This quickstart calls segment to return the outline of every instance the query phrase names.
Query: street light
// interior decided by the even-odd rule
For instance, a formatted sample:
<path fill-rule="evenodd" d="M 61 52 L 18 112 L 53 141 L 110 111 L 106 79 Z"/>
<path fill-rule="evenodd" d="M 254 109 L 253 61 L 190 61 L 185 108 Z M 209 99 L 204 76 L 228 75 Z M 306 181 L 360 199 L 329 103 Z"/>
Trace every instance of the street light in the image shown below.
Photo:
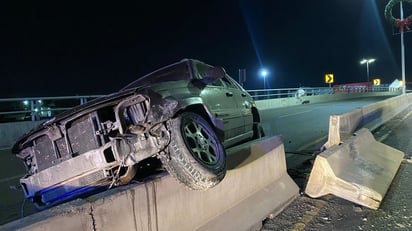
<path fill-rule="evenodd" d="M 376 59 L 364 59 L 360 61 L 360 64 L 365 64 L 366 62 L 367 70 L 367 82 L 369 82 L 369 64 L 374 62 Z"/>
<path fill-rule="evenodd" d="M 260 74 L 263 78 L 264 85 L 264 89 L 266 89 L 266 76 L 268 75 L 268 71 L 265 69 L 261 69 L 260 72 Z"/>

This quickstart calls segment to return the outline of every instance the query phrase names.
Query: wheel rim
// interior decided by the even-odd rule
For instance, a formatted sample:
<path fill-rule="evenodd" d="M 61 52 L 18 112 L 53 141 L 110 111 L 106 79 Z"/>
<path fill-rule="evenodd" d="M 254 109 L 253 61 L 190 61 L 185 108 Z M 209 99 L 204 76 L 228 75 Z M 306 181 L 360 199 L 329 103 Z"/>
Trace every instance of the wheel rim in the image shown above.
<path fill-rule="evenodd" d="M 183 131 L 185 142 L 192 155 L 196 159 L 201 163 L 207 165 L 215 165 L 218 161 L 218 157 L 216 147 L 216 142 L 214 138 L 203 124 L 193 120 L 186 120 L 183 126 Z"/>

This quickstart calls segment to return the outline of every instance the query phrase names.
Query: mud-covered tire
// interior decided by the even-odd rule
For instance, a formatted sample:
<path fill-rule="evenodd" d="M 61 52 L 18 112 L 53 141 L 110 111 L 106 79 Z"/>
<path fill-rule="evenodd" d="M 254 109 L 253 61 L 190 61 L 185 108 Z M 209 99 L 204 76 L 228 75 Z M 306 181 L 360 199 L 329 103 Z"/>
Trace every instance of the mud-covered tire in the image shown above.
<path fill-rule="evenodd" d="M 195 190 L 206 190 L 218 184 L 224 177 L 226 173 L 226 154 L 223 146 L 212 128 L 206 120 L 196 113 L 186 112 L 171 120 L 171 142 L 168 147 L 168 155 L 161 155 L 160 158 L 164 166 L 169 173 L 171 175 L 189 188 Z"/>

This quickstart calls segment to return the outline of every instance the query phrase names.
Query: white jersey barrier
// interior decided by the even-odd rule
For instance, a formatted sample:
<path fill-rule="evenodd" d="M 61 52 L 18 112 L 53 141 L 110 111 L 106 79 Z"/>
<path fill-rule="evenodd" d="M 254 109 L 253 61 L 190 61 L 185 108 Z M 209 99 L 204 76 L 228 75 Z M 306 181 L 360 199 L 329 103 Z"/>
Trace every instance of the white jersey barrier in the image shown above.
<path fill-rule="evenodd" d="M 324 146 L 324 148 L 328 148 L 334 145 L 339 144 L 341 140 L 351 136 L 355 131 L 363 127 L 367 128 L 372 131 L 394 117 L 412 104 L 412 94 L 408 94 L 390 98 L 355 110 L 341 115 L 334 115 L 330 116 L 328 141 Z"/>
<path fill-rule="evenodd" d="M 0 229 L 11 230 L 57 230 L 61 231 L 70 230 L 137 230 L 142 231 L 163 230 L 167 231 L 176 230 L 245 230 L 258 229 L 269 214 L 275 215 L 280 212 L 299 195 L 299 188 L 286 172 L 284 145 L 281 137 L 271 137 L 228 150 L 228 173 L 222 182 L 213 188 L 206 191 L 191 191 L 166 174 L 162 174 L 159 178 L 145 183 L 112 189 L 90 197 L 85 200 L 76 200 L 10 223 L 0 227 Z"/>
<path fill-rule="evenodd" d="M 376 141 L 368 129 L 364 128 L 355 133 L 353 136 L 346 139 L 339 145 L 335 145 L 321 153 L 316 158 L 305 191 L 310 197 L 317 198 L 329 194 L 337 196 L 353 202 L 373 209 L 377 209 L 382 201 L 394 178 L 404 157 L 404 153 L 391 147 Z"/>

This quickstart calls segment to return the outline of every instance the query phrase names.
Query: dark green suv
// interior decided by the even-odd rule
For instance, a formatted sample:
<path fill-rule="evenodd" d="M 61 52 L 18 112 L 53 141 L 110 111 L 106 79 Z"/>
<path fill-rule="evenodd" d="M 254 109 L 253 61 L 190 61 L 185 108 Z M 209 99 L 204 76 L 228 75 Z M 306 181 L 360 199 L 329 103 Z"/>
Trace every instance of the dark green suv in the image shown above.
<path fill-rule="evenodd" d="M 139 173 L 137 165 L 150 158 L 160 159 L 160 163 L 171 175 L 191 189 L 205 190 L 216 185 L 224 178 L 226 171 L 226 161 L 225 148 L 262 136 L 259 114 L 251 96 L 219 67 L 214 67 L 197 60 L 186 59 L 155 71 L 136 80 L 117 92 L 94 100 L 65 112 L 45 122 L 22 137 L 17 141 L 12 150 L 17 157 L 23 160 L 28 173 L 20 180 L 25 196 L 40 208 L 47 207 L 109 187 L 128 183 Z"/>

